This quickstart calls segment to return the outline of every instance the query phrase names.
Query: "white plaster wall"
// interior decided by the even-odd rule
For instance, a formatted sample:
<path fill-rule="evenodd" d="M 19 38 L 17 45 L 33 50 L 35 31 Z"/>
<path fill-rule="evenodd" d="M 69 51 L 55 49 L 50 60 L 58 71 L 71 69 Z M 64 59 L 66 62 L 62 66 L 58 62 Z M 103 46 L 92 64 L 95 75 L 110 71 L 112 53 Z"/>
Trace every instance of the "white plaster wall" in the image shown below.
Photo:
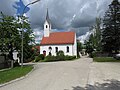
<path fill-rule="evenodd" d="M 44 25 L 44 37 L 49 37 L 50 32 L 51 28 L 51 24 L 50 26 L 49 24 L 46 20 L 45 22 Z M 46 29 L 46 24 L 48 27 Z"/>
<path fill-rule="evenodd" d="M 77 42 L 76 35 L 75 33 L 75 38 L 73 48 L 74 52 L 73 56 L 74 54 L 77 58 Z"/>
<path fill-rule="evenodd" d="M 43 54 L 44 49 L 46 51 L 46 55 L 48 55 L 50 51 L 49 48 L 50 47 L 52 47 L 51 54 L 52 52 L 52 55 L 56 56 L 56 51 L 55 47 L 58 47 L 58 51 L 62 50 L 63 51 L 65 55 L 69 55 L 72 56 L 76 54 L 74 54 L 73 45 L 71 44 L 68 44 L 64 45 L 48 45 L 40 46 L 40 54 Z M 67 45 L 69 48 L 69 52 L 67 52 Z"/>

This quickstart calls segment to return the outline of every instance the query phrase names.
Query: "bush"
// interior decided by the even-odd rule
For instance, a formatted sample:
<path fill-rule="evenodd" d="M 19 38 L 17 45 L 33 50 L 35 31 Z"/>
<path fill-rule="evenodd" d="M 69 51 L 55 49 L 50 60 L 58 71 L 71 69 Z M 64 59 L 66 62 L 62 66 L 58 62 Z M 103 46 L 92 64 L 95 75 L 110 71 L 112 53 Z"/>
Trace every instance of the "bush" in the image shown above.
<path fill-rule="evenodd" d="M 42 54 L 41 53 L 38 57 L 42 58 L 40 59 L 43 60 L 44 60 L 44 55 Z"/>
<path fill-rule="evenodd" d="M 88 55 L 92 58 L 96 57 L 96 52 L 93 52 Z"/>
<path fill-rule="evenodd" d="M 35 62 L 39 62 L 40 60 L 44 60 L 44 56 L 45 55 L 41 54 L 35 58 Z"/>
<path fill-rule="evenodd" d="M 76 56 L 67 56 L 69 55 L 65 56 L 65 60 L 71 60 L 76 59 Z"/>
<path fill-rule="evenodd" d="M 64 56 L 64 53 L 61 49 L 58 53 L 57 51 L 57 56 Z"/>
<path fill-rule="evenodd" d="M 111 57 L 95 57 L 94 56 L 93 61 L 98 62 L 120 62 L 120 60 L 117 60 Z"/>
<path fill-rule="evenodd" d="M 47 56 L 46 56 L 44 61 L 48 62 L 57 61 L 55 56 L 51 56 L 49 55 Z"/>
<path fill-rule="evenodd" d="M 49 56 L 46 56 L 44 61 L 47 62 L 59 61 L 72 60 L 76 58 L 76 56 L 67 56 L 69 55 L 65 56 L 53 56 L 47 55 Z"/>
<path fill-rule="evenodd" d="M 14 67 L 16 67 L 20 66 L 18 62 L 18 60 L 19 59 L 15 60 L 14 65 Z"/>

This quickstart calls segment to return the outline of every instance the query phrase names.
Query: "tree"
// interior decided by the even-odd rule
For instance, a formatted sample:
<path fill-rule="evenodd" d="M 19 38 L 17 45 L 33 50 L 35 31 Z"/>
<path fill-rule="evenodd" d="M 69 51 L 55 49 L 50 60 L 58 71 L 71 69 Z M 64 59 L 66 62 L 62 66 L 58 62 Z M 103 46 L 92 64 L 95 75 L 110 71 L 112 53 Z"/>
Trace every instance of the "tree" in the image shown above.
<path fill-rule="evenodd" d="M 92 53 L 94 50 L 99 51 L 101 51 L 101 27 L 100 29 L 101 25 L 101 19 L 100 18 L 96 18 L 96 20 L 95 25 L 94 25 L 91 27 L 90 28 L 91 34 L 88 41 L 84 44 L 86 44 L 87 51 L 88 53 Z"/>
<path fill-rule="evenodd" d="M 14 16 L 9 16 L 5 15 L 2 13 L 1 12 L 0 19 L 0 28 L 1 32 L 0 33 L 1 37 L 0 35 L 0 49 L 3 53 L 5 52 L 9 52 L 9 57 L 12 61 L 13 59 L 13 51 L 15 50 L 19 52 L 20 54 L 21 50 L 21 33 L 22 35 L 21 31 L 22 29 L 24 30 L 23 34 L 24 38 L 23 36 L 24 42 L 23 41 L 24 48 L 24 60 L 29 58 L 31 57 L 33 53 L 32 50 L 32 46 L 33 48 L 32 44 L 29 43 L 34 42 L 34 36 L 28 20 L 28 18 L 24 17 L 23 18 L 23 23 L 17 23 L 21 21 L 20 20 L 19 18 L 12 17 Z"/>
<path fill-rule="evenodd" d="M 113 0 L 109 6 L 109 8 L 106 12 L 104 17 L 103 24 L 102 38 L 102 42 L 103 50 L 107 52 L 112 53 L 114 51 L 116 53 L 118 53 L 120 50 L 120 2 L 117 0 Z"/>
<path fill-rule="evenodd" d="M 5 15 L 1 12 L 0 27 L 1 32 L 0 33 L 1 37 L 0 35 L 1 39 L 0 37 L 0 47 L 2 48 L 0 48 L 3 53 L 5 52 L 9 52 L 9 57 L 12 61 L 13 59 L 13 53 L 14 49 L 18 50 L 19 46 L 19 44 L 18 44 L 20 40 L 19 30 L 18 32 L 16 25 L 16 21 L 14 17 L 13 16 L 9 16 Z"/>
<path fill-rule="evenodd" d="M 95 39 L 95 48 L 97 51 L 101 51 L 102 47 L 101 49 L 101 18 L 96 18 L 96 22 L 95 29 L 96 32 L 94 37 Z"/>
<path fill-rule="evenodd" d="M 30 24 L 28 18 L 23 16 L 22 18 L 23 20 L 22 26 L 20 22 L 19 26 L 20 24 L 19 29 L 22 30 L 23 28 L 24 32 L 23 30 L 23 37 L 24 35 L 23 40 L 23 47 L 24 45 L 23 49 L 24 53 L 23 51 L 24 59 L 25 63 L 26 61 L 25 60 L 29 59 L 34 53 L 33 52 L 35 51 L 32 50 L 33 46 L 32 42 L 33 43 L 35 43 L 34 35 L 32 30 L 30 26 Z M 18 20 L 19 20 L 19 19 L 18 18 Z"/>
<path fill-rule="evenodd" d="M 96 48 L 97 51 L 101 51 L 101 27 L 100 29 L 101 25 L 101 19 L 100 18 L 96 18 L 96 21 L 94 27 L 93 25 L 91 29 L 93 30 L 89 30 L 93 32 L 92 33 L 90 36 L 89 41 L 95 50 Z"/>
<path fill-rule="evenodd" d="M 18 44 L 20 40 L 19 30 L 18 32 L 16 25 L 17 27 L 16 22 L 16 21 L 14 17 L 13 16 L 9 16 L 5 15 L 1 12 L 0 18 L 1 16 L 0 21 L 0 31 L 1 29 L 0 36 L 1 34 L 0 39 L 0 48 L 2 53 L 4 54 L 4 52 L 8 52 L 10 54 L 8 56 L 11 61 L 12 61 L 11 66 L 12 68 L 13 66 L 13 59 L 14 61 L 13 56 L 13 51 L 18 49 L 19 48 L 19 44 Z"/>

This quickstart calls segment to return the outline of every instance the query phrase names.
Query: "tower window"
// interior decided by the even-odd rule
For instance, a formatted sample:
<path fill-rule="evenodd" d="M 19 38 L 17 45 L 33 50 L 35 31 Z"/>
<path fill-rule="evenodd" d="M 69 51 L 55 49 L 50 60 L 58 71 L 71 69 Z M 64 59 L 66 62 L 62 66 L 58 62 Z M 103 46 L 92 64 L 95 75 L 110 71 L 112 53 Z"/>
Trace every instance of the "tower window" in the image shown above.
<path fill-rule="evenodd" d="M 67 45 L 67 52 L 69 52 L 69 47 Z"/>
<path fill-rule="evenodd" d="M 47 24 L 46 27 L 47 28 L 48 28 Z"/>

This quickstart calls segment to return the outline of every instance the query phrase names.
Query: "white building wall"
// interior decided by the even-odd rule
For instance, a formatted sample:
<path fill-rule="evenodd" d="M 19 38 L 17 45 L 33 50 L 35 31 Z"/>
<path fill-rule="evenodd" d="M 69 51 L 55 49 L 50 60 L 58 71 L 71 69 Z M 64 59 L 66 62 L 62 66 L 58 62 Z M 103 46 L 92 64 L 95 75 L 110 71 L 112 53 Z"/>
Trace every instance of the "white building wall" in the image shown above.
<path fill-rule="evenodd" d="M 77 58 L 77 42 L 76 35 L 75 33 L 75 38 L 73 48 L 74 53 L 72 54 L 75 55 Z"/>
<path fill-rule="evenodd" d="M 44 27 L 44 37 L 49 37 L 50 32 L 51 28 L 51 24 L 50 26 L 49 23 L 46 21 L 45 20 Z M 47 29 L 46 27 L 47 25 Z"/>
<path fill-rule="evenodd" d="M 46 55 L 49 55 L 50 49 L 49 51 L 49 47 L 52 47 L 51 54 L 55 56 L 56 56 L 56 47 L 58 47 L 58 51 L 62 50 L 63 51 L 65 55 L 70 55 L 71 56 L 75 55 L 75 53 L 74 49 L 75 49 L 74 45 L 70 44 L 66 44 L 66 45 L 48 45 L 40 46 L 40 54 L 43 54 L 43 51 L 46 51 Z M 67 45 L 69 47 L 69 52 L 67 52 Z"/>

